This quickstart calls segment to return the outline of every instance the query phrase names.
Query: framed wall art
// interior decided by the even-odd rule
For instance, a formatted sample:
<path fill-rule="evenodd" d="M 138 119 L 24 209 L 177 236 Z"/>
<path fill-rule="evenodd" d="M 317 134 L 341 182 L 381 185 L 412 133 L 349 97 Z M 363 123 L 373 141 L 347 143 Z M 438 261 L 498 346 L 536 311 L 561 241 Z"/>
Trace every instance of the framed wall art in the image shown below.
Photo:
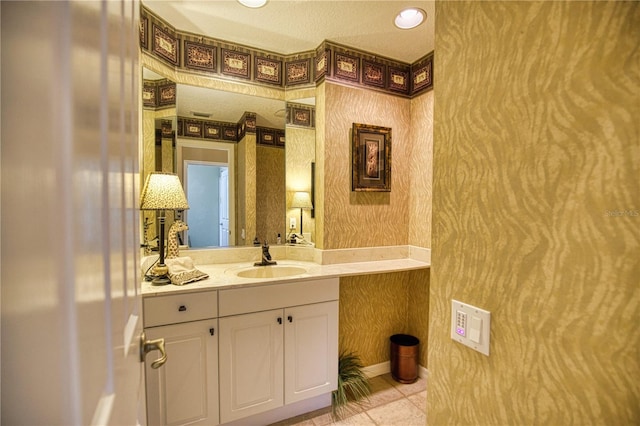
<path fill-rule="evenodd" d="M 391 192 L 391 152 L 392 132 L 391 128 L 369 125 L 365 124 L 353 123 L 352 128 L 352 191 L 366 191 Z"/>

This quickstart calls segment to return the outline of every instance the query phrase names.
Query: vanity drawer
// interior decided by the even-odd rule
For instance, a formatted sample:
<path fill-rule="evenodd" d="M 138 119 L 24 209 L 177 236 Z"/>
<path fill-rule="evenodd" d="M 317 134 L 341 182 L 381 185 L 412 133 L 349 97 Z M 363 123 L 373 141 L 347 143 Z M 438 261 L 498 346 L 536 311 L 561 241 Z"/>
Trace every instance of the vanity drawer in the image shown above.
<path fill-rule="evenodd" d="M 270 285 L 264 284 L 259 286 L 225 290 L 220 290 L 220 317 L 235 315 L 301 305 L 330 301 L 339 299 L 339 278 L 329 278 L 318 280 Z"/>
<path fill-rule="evenodd" d="M 150 327 L 213 318 L 217 317 L 217 291 L 205 291 L 207 292 L 183 293 L 174 295 L 147 297 L 143 299 L 143 311 L 144 327 Z"/>

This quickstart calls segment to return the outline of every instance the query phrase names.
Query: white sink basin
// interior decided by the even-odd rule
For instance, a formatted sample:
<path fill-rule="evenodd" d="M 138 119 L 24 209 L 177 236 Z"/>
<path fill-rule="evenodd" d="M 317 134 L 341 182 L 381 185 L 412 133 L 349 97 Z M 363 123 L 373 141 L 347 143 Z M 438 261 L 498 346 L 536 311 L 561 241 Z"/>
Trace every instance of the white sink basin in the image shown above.
<path fill-rule="evenodd" d="M 246 268 L 235 273 L 238 277 L 247 278 L 279 278 L 293 276 L 303 274 L 307 272 L 307 269 L 302 267 L 289 265 L 270 265 L 268 266 L 257 266 Z"/>

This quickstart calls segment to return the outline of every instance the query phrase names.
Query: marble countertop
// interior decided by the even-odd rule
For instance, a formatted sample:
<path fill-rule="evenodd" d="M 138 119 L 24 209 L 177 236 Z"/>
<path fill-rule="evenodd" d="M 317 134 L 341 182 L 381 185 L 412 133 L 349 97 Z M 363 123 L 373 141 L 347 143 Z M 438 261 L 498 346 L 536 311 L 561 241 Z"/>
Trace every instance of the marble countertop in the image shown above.
<path fill-rule="evenodd" d="M 183 286 L 170 285 L 162 286 L 155 286 L 146 280 L 142 282 L 142 296 L 147 297 L 210 290 L 216 290 L 290 282 L 360 275 L 396 272 L 429 268 L 431 263 L 409 258 L 388 260 L 381 260 L 323 265 L 311 262 L 291 260 L 284 260 L 276 262 L 278 266 L 296 266 L 306 268 L 306 273 L 287 277 L 269 278 L 243 278 L 236 275 L 239 270 L 252 267 L 254 262 L 227 263 L 195 265 L 197 269 L 209 275 L 208 279 L 187 284 Z M 260 268 L 267 268 L 270 266 L 261 266 Z"/>

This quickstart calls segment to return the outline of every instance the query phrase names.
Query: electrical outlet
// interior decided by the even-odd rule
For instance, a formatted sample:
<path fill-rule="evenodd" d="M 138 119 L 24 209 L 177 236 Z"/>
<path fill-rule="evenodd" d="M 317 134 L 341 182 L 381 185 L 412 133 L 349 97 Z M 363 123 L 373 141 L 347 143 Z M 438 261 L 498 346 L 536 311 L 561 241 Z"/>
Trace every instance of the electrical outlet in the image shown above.
<path fill-rule="evenodd" d="M 290 217 L 290 229 L 296 229 L 296 218 L 294 217 Z"/>

